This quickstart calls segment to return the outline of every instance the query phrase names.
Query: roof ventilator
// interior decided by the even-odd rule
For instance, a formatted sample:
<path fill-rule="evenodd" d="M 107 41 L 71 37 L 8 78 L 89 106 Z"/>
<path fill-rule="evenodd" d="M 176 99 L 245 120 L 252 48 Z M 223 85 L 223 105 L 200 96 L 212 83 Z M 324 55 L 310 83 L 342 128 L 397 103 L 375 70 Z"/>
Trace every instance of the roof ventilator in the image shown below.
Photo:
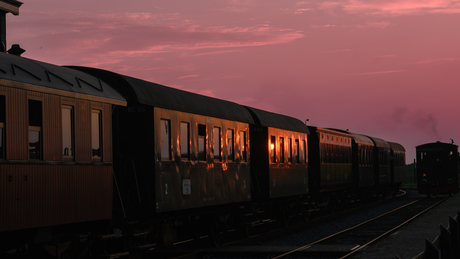
<path fill-rule="evenodd" d="M 12 46 L 7 52 L 10 54 L 18 56 L 22 56 L 20 55 L 22 54 L 27 50 L 22 49 L 19 44 L 13 44 Z"/>
<path fill-rule="evenodd" d="M 74 85 L 70 82 L 58 75 L 50 71 L 46 70 L 45 71 L 48 78 L 49 82 L 53 82 L 51 80 L 51 76 L 49 75 L 51 75 L 59 79 L 73 87 Z"/>
<path fill-rule="evenodd" d="M 12 66 L 13 74 L 16 75 L 16 71 L 15 67 L 16 68 L 26 73 L 40 81 L 41 81 L 41 78 L 21 67 L 15 64 L 12 64 Z"/>
<path fill-rule="evenodd" d="M 99 88 L 88 82 L 78 77 L 76 77 L 76 79 L 80 88 L 82 88 L 82 83 L 84 83 L 93 88 L 101 92 L 103 92 L 102 83 L 100 79 L 99 82 L 100 88 Z"/>

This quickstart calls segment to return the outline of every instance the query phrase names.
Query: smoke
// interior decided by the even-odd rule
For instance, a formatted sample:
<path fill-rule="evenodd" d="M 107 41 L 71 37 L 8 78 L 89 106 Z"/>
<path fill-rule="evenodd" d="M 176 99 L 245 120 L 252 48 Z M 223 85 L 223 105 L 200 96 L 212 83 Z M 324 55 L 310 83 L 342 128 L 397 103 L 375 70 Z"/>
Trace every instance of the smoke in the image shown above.
<path fill-rule="evenodd" d="M 437 128 L 438 124 L 437 118 L 432 114 L 428 112 L 424 111 L 410 111 L 406 106 L 402 106 L 398 107 L 394 107 L 392 115 L 393 122 L 398 125 L 403 125 L 408 126 L 412 130 L 416 131 L 420 131 L 428 135 L 433 136 L 439 139 L 439 133 Z"/>
<path fill-rule="evenodd" d="M 425 114 L 421 116 L 419 120 L 420 126 L 423 127 L 431 133 L 433 133 L 439 140 L 439 135 L 437 129 L 437 121 L 433 115 L 429 114 Z"/>
<path fill-rule="evenodd" d="M 393 117 L 393 121 L 397 123 L 402 123 L 404 120 L 404 118 L 408 111 L 408 108 L 406 107 L 396 107 L 394 108 Z"/>

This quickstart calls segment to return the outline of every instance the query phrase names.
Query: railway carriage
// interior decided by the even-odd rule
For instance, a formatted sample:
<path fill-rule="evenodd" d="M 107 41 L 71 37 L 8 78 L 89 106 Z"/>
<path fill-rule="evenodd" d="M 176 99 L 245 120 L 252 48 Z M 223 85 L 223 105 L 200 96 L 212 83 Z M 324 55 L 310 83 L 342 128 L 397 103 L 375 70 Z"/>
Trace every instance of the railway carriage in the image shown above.
<path fill-rule="evenodd" d="M 24 58 L 15 55 L 0 53 L 0 216 L 0 236 L 4 246 L 7 241 L 15 242 L 17 238 L 29 239 L 31 235 L 37 241 L 47 241 L 58 233 L 55 226 L 60 226 L 60 231 L 73 230 L 73 224 L 111 219 L 112 215 L 112 107 L 126 105 L 125 99 L 108 85 L 97 78 L 82 72 Z"/>
<path fill-rule="evenodd" d="M 311 187 L 312 193 L 327 192 L 338 190 L 350 189 L 353 184 L 352 161 L 352 136 L 346 133 L 335 130 L 328 129 L 309 126 L 310 133 L 310 143 L 309 147 L 310 161 L 311 161 L 310 165 L 312 177 Z"/>
<path fill-rule="evenodd" d="M 353 170 L 356 176 L 357 182 L 356 186 L 361 189 L 367 192 L 368 191 L 375 193 L 375 186 L 376 180 L 374 176 L 374 142 L 367 136 L 355 133 L 350 133 L 353 137 Z"/>
<path fill-rule="evenodd" d="M 417 186 L 419 194 L 425 194 L 429 195 L 434 194 L 452 194 L 457 192 L 459 187 L 459 179 L 458 181 L 459 173 L 459 161 L 458 146 L 453 144 L 440 142 L 437 142 L 420 145 L 416 147 L 417 171 Z"/>
<path fill-rule="evenodd" d="M 294 118 L 249 107 L 246 107 L 254 117 L 255 123 L 250 124 L 251 147 L 257 147 L 257 152 L 253 152 L 251 162 L 253 185 L 252 197 L 254 202 L 265 202 L 271 199 L 277 199 L 294 196 L 304 195 L 308 193 L 308 161 L 307 152 L 309 131 L 305 124 L 299 120 Z"/>
<path fill-rule="evenodd" d="M 390 170 L 393 188 L 396 190 L 398 190 L 402 183 L 404 179 L 406 165 L 405 154 L 405 148 L 401 145 L 399 143 L 389 142 L 391 149 L 391 165 Z"/>
<path fill-rule="evenodd" d="M 253 117 L 254 123 L 250 124 L 251 148 L 257 151 L 252 153 L 251 160 L 252 192 L 252 202 L 247 214 L 252 216 L 244 220 L 250 225 L 257 224 L 264 220 L 274 216 L 286 226 L 292 216 L 301 215 L 308 218 L 309 214 L 309 208 L 307 202 L 309 190 L 308 153 L 308 137 L 309 131 L 305 124 L 298 119 L 253 108 L 246 107 Z"/>
<path fill-rule="evenodd" d="M 390 157 L 391 149 L 390 144 L 386 141 L 382 139 L 374 137 L 369 137 L 374 143 L 374 164 L 375 184 L 381 189 L 387 189 L 391 184 L 390 161 Z"/>
<path fill-rule="evenodd" d="M 102 70 L 88 68 L 74 67 L 102 78 L 125 96 L 128 102 L 128 107 L 118 107 L 115 111 L 115 139 L 119 140 L 114 148 L 116 167 L 115 174 L 119 184 L 121 203 L 119 209 L 131 219 L 142 218 L 150 218 L 166 225 L 178 218 L 199 218 L 199 215 L 208 215 L 200 218 L 207 222 L 215 220 L 220 215 L 231 213 L 240 205 L 251 200 L 251 190 L 249 134 L 249 125 L 254 123 L 251 114 L 243 106 L 230 102 L 187 92 Z"/>

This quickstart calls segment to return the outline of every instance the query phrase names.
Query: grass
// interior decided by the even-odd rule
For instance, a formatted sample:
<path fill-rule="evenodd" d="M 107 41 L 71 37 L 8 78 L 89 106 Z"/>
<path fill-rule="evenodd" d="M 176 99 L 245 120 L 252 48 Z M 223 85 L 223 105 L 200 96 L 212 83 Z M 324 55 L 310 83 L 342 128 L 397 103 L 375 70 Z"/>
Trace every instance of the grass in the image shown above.
<path fill-rule="evenodd" d="M 417 187 L 416 178 L 415 174 L 414 163 L 412 163 L 407 165 L 406 166 L 406 167 L 404 179 L 402 185 L 403 188 L 415 188 Z"/>

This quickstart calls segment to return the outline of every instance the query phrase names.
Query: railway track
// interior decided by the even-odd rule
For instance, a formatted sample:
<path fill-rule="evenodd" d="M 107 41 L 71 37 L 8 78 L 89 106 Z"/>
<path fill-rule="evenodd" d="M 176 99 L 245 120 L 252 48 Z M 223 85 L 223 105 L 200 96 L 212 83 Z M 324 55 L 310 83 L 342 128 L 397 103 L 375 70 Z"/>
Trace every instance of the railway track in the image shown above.
<path fill-rule="evenodd" d="M 288 243 L 280 245 L 274 245 L 264 240 L 266 236 L 282 237 L 286 232 L 302 228 L 304 232 L 310 232 L 311 226 L 327 224 L 328 217 L 317 218 L 307 223 L 299 223 L 287 228 L 267 230 L 259 230 L 252 237 L 241 240 L 242 234 L 232 229 L 226 235 L 231 237 L 223 239 L 224 244 L 217 248 L 209 248 L 208 241 L 210 237 L 206 236 L 199 237 L 194 240 L 185 240 L 167 248 L 161 248 L 153 246 L 141 253 L 143 258 L 226 258 L 230 257 L 249 258 L 345 258 L 356 253 L 361 249 L 396 230 L 414 218 L 445 200 L 446 199 L 419 199 L 409 198 L 409 204 L 406 200 L 403 206 L 399 205 L 395 209 L 366 221 L 355 225 L 333 234 L 323 237 L 313 242 L 314 238 L 309 241 Z M 366 205 L 337 214 L 333 217 L 344 218 L 347 214 L 355 216 L 361 210 L 366 211 L 373 204 Z M 119 258 L 129 258 L 126 254 Z M 384 203 L 384 200 L 377 203 Z"/>
<path fill-rule="evenodd" d="M 433 199 L 426 198 L 417 200 L 408 204 L 350 228 L 339 232 L 304 246 L 297 248 L 273 258 L 294 258 L 298 257 L 321 258 L 348 258 L 362 249 L 367 246 L 392 233 L 434 207 L 445 201 L 448 198 L 441 198 Z"/>
<path fill-rule="evenodd" d="M 302 246 L 294 245 L 268 245 L 264 244 L 256 245 L 244 245 L 246 241 L 224 245 L 218 248 L 204 249 L 179 256 L 176 258 L 226 258 L 230 257 L 245 258 L 348 258 L 367 246 L 390 234 L 437 205 L 446 200 L 446 198 L 428 199 L 418 199 L 398 208 L 351 227 Z"/>
<path fill-rule="evenodd" d="M 146 258 L 201 258 L 207 254 L 221 253 L 216 251 L 223 250 L 223 254 L 227 250 L 232 250 L 236 245 L 246 251 L 240 251 L 244 254 L 253 254 L 258 252 L 266 253 L 270 250 L 274 250 L 274 254 L 278 255 L 296 248 L 300 245 L 305 243 L 305 241 L 297 244 L 293 244 L 292 247 L 285 246 L 269 245 L 269 249 L 266 247 L 255 247 L 251 244 L 258 243 L 265 243 L 264 239 L 268 236 L 279 238 L 286 232 L 293 231 L 297 231 L 300 229 L 306 229 L 310 230 L 312 226 L 316 226 L 321 225 L 328 221 L 330 217 L 340 218 L 344 217 L 344 214 L 355 215 L 357 209 L 362 211 L 381 203 L 389 202 L 395 198 L 405 196 L 406 192 L 402 191 L 397 196 L 389 196 L 384 201 L 374 202 L 349 209 L 333 215 L 325 216 L 318 215 L 312 220 L 307 223 L 301 219 L 294 219 L 291 223 L 298 222 L 286 228 L 279 228 L 279 224 L 275 222 L 270 223 L 266 226 L 260 226 L 253 230 L 253 234 L 250 238 L 242 239 L 243 233 L 233 230 L 225 234 L 226 237 L 222 240 L 223 244 L 218 249 L 210 248 L 207 244 L 210 237 L 204 236 L 194 240 L 188 240 L 176 243 L 173 247 L 165 248 L 156 248 L 146 253 Z M 285 248 L 293 248 L 288 250 Z"/>

